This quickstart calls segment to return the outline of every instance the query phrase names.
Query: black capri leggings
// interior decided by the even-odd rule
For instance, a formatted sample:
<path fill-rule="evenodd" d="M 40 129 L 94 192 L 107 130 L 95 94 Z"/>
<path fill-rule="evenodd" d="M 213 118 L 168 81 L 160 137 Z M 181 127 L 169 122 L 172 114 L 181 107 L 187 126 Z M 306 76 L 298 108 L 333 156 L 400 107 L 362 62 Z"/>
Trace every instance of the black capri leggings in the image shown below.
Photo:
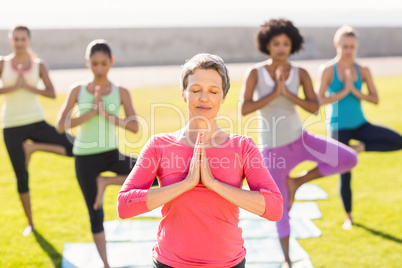
<path fill-rule="evenodd" d="M 365 143 L 365 150 L 368 151 L 377 151 L 377 152 L 394 151 L 402 149 L 402 136 L 395 132 L 389 129 L 379 126 L 373 125 L 369 123 L 365 123 L 365 124 L 355 129 L 334 131 L 331 133 L 331 137 L 349 146 L 349 141 L 353 139 L 361 141 Z M 341 174 L 340 192 L 342 199 L 345 211 L 348 213 L 352 211 L 352 201 L 351 178 L 351 171 Z"/>
<path fill-rule="evenodd" d="M 136 159 L 122 154 L 116 149 L 114 150 L 98 154 L 78 156 L 74 155 L 76 175 L 82 192 L 86 203 L 90 219 L 92 233 L 98 233 L 103 231 L 103 223 L 104 215 L 103 208 L 94 211 L 93 206 L 97 192 L 97 184 L 96 179 L 99 174 L 106 171 L 110 171 L 120 175 L 128 175 L 136 162 Z"/>
<path fill-rule="evenodd" d="M 152 268 L 175 268 L 170 266 L 169 266 L 162 263 L 156 260 L 156 258 L 153 258 L 153 264 Z M 245 268 L 246 259 L 243 259 L 240 263 L 235 266 L 231 267 L 234 268 Z"/>
<path fill-rule="evenodd" d="M 127 175 L 130 173 L 136 162 L 136 158 L 132 158 L 122 154 L 116 149 L 114 150 L 98 154 L 78 156 L 74 155 L 76 175 L 87 206 L 90 219 L 92 233 L 98 233 L 103 231 L 103 223 L 104 215 L 103 208 L 94 211 L 93 206 L 97 192 L 97 184 L 96 179 L 99 174 L 106 171 L 110 171 L 120 175 Z M 152 186 L 158 185 L 157 177 L 155 179 Z"/>
<path fill-rule="evenodd" d="M 29 191 L 28 182 L 28 171 L 25 164 L 25 155 L 23 147 L 23 142 L 27 140 L 31 140 L 34 142 L 58 145 L 65 147 L 66 153 L 68 156 L 72 156 L 73 140 L 74 140 L 72 136 L 66 133 L 60 134 L 51 126 L 44 121 L 42 121 L 35 123 L 18 127 L 4 128 L 3 131 L 4 140 L 17 180 L 17 188 L 19 193 L 25 193 Z"/>

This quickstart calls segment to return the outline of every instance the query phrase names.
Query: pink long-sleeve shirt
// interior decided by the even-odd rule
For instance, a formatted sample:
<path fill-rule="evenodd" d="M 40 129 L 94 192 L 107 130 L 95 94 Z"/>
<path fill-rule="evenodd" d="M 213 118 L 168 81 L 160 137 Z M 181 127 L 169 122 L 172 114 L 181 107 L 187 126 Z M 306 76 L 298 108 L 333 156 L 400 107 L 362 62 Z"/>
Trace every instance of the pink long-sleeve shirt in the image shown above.
<path fill-rule="evenodd" d="M 174 267 L 188 268 L 201 266 L 206 267 L 231 267 L 237 265 L 246 256 L 246 250 L 243 245 L 242 230 L 238 225 L 239 221 L 239 208 L 216 193 L 200 184 L 162 206 L 162 217 L 157 236 L 157 242 L 153 249 L 153 255 L 159 262 Z M 130 218 L 148 211 L 146 200 L 147 193 L 156 175 L 159 181 L 160 187 L 166 186 L 184 180 L 187 176 L 194 149 L 177 141 L 172 133 L 153 135 L 143 148 L 136 165 L 126 180 L 118 195 L 117 209 L 120 218 Z M 265 165 L 260 152 L 254 142 L 250 137 L 238 135 L 231 135 L 224 143 L 214 148 L 206 149 L 206 153 L 210 166 L 211 172 L 215 179 L 238 188 L 242 187 L 245 177 L 251 190 L 261 192 L 265 198 L 266 210 L 262 217 L 276 222 L 282 217 L 282 196 Z"/>

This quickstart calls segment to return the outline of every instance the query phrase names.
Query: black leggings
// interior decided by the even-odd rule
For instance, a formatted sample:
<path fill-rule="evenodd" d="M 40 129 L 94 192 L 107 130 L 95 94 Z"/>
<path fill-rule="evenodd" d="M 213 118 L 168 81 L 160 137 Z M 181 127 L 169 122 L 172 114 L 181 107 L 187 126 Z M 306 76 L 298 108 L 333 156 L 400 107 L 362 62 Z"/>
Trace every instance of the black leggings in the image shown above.
<path fill-rule="evenodd" d="M 349 130 L 345 130 L 333 131 L 331 134 L 332 138 L 336 139 L 344 144 L 349 145 L 349 141 L 353 139 L 361 141 L 365 144 L 365 150 L 368 151 L 377 151 L 377 152 L 394 151 L 402 149 L 402 136 L 395 132 L 386 128 L 379 126 L 373 125 L 369 123 L 365 123 L 365 124 L 355 129 Z M 351 179 L 351 172 L 347 172 L 342 174 L 341 175 L 340 192 L 345 210 L 348 213 L 352 211 L 352 202 Z"/>
<path fill-rule="evenodd" d="M 104 231 L 103 225 L 104 213 L 102 208 L 94 211 L 93 206 L 97 192 L 97 184 L 96 179 L 99 174 L 106 171 L 110 171 L 120 175 L 128 175 L 136 163 L 136 159 L 122 154 L 116 149 L 114 150 L 98 154 L 78 156 L 74 155 L 76 176 L 85 200 L 89 215 L 92 233 L 98 233 Z M 157 179 L 155 178 L 153 185 L 158 185 Z"/>
<path fill-rule="evenodd" d="M 153 258 L 153 264 L 152 268 L 175 268 L 170 266 L 169 266 L 159 262 L 159 261 L 156 260 L 156 258 Z M 230 268 L 245 268 L 245 266 L 246 260 L 244 259 L 237 265 Z"/>
<path fill-rule="evenodd" d="M 51 126 L 44 121 L 22 126 L 3 129 L 3 134 L 6 147 L 15 173 L 17 180 L 17 188 L 19 193 L 25 193 L 29 191 L 28 182 L 28 171 L 25 162 L 25 155 L 23 147 L 23 142 L 27 140 L 31 140 L 34 142 L 58 145 L 65 147 L 66 153 L 68 156 L 72 156 L 73 137 L 66 133 L 60 134 Z"/>
<path fill-rule="evenodd" d="M 116 149 L 114 150 L 97 154 L 80 156 L 74 155 L 76 175 L 87 206 L 90 219 L 92 233 L 98 233 L 103 231 L 103 221 L 104 217 L 103 208 L 94 211 L 93 207 L 97 191 L 97 184 L 96 179 L 99 174 L 106 171 L 110 171 L 120 175 L 128 175 L 136 162 L 136 159 L 122 154 Z"/>

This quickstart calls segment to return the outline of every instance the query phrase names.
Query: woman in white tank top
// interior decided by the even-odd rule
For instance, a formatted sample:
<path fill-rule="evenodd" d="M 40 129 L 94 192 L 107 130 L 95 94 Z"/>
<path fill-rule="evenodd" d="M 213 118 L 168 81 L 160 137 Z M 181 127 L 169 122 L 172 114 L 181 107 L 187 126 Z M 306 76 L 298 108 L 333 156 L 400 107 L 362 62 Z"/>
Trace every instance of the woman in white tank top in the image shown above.
<path fill-rule="evenodd" d="M 318 178 L 349 170 L 357 163 L 356 153 L 346 146 L 340 145 L 334 140 L 307 132 L 303 128 L 303 124 L 296 110 L 296 105 L 310 113 L 315 113 L 319 107 L 317 96 L 314 92 L 312 83 L 309 75 L 304 69 L 293 66 L 287 59 L 290 55 L 300 50 L 303 42 L 303 38 L 296 27 L 287 19 L 272 19 L 260 27 L 257 37 L 259 51 L 270 57 L 269 59 L 252 67 L 248 73 L 242 91 L 242 114 L 245 115 L 256 111 L 259 124 L 259 144 L 265 163 L 283 196 L 283 212 L 282 219 L 276 223 L 281 245 L 285 258 L 283 267 L 291 267 L 292 263 L 289 256 L 289 237 L 290 233 L 289 218 L 289 211 L 292 205 L 296 190 L 304 183 Z M 292 169 L 304 161 L 313 161 L 318 165 L 310 170 L 306 170 L 293 179 L 289 176 Z M 304 98 L 298 97 L 298 91 L 300 84 L 303 88 Z"/>
<path fill-rule="evenodd" d="M 25 26 L 20 25 L 15 27 L 10 31 L 9 36 L 10 43 L 14 52 L 0 60 L 0 75 L 1 81 L 0 94 L 3 98 L 3 103 L 1 107 L 0 119 L 0 123 L 3 130 L 5 144 L 17 179 L 17 185 L 20 198 L 29 224 L 22 234 L 26 235 L 32 232 L 34 227 L 31 210 L 29 189 L 28 184 L 28 165 L 31 154 L 35 151 L 43 151 L 72 156 L 72 137 L 65 134 L 58 134 L 54 128 L 46 123 L 44 113 L 37 97 L 39 95 L 51 98 L 55 98 L 55 92 L 47 70 L 42 61 L 36 57 L 29 48 L 30 40 L 30 30 Z M 46 88 L 40 89 L 37 85 L 41 79 Z"/>

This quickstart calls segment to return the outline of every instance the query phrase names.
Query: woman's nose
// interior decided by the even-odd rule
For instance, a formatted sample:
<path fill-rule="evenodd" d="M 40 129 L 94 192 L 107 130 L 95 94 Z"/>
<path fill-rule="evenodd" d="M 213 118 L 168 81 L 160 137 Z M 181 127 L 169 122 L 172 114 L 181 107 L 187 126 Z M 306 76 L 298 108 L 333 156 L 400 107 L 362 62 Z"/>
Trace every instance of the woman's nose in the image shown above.
<path fill-rule="evenodd" d="M 208 96 L 207 92 L 205 92 L 201 91 L 200 98 L 200 100 L 204 100 L 202 101 L 208 100 Z"/>

